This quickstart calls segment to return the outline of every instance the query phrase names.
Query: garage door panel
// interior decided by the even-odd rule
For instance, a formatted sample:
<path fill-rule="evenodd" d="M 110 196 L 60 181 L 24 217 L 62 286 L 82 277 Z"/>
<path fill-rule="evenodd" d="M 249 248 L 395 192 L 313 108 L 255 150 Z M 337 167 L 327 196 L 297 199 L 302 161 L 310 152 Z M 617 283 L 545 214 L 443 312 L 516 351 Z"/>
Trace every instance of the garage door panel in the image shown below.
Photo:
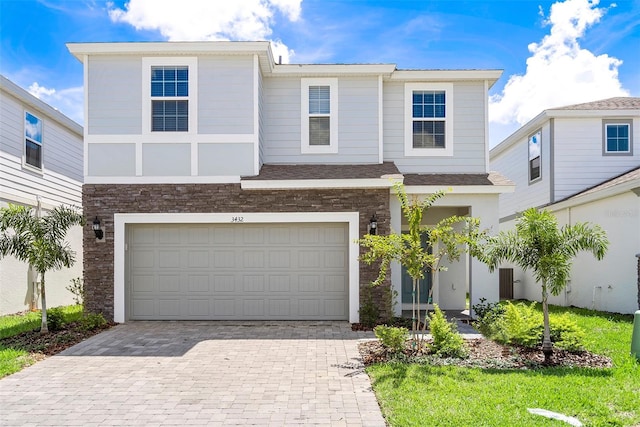
<path fill-rule="evenodd" d="M 236 283 L 236 277 L 233 275 L 213 275 L 214 292 L 220 292 L 224 293 L 233 292 L 236 288 L 235 281 Z"/>
<path fill-rule="evenodd" d="M 188 250 L 187 252 L 188 266 L 191 268 L 209 268 L 210 262 L 210 255 L 209 251 L 203 250 Z"/>
<path fill-rule="evenodd" d="M 190 274 L 188 277 L 188 286 L 187 291 L 191 293 L 210 293 L 210 275 L 194 275 Z"/>
<path fill-rule="evenodd" d="M 178 274 L 165 274 L 158 276 L 158 291 L 160 294 L 173 293 L 181 293 L 182 289 L 181 290 L 180 275 Z"/>
<path fill-rule="evenodd" d="M 162 269 L 175 268 L 180 268 L 180 251 L 176 250 L 159 250 L 158 253 L 158 267 Z"/>
<path fill-rule="evenodd" d="M 268 290 L 275 293 L 280 292 L 291 292 L 291 277 L 286 275 L 270 275 L 269 278 L 269 286 Z"/>
<path fill-rule="evenodd" d="M 261 275 L 244 275 L 243 278 L 243 286 L 242 290 L 247 293 L 263 293 L 265 290 L 265 285 L 264 283 L 265 277 Z"/>
<path fill-rule="evenodd" d="M 156 257 L 153 250 L 137 250 L 132 257 L 132 267 L 136 269 L 147 268 L 153 268 L 155 265 L 155 261 Z"/>
<path fill-rule="evenodd" d="M 129 248 L 127 285 L 128 317 L 134 319 L 232 320 L 237 319 L 265 320 L 270 319 L 346 320 L 348 316 L 348 232 L 346 224 L 219 224 L 195 225 L 191 224 L 171 225 L 129 225 L 127 232 Z"/>

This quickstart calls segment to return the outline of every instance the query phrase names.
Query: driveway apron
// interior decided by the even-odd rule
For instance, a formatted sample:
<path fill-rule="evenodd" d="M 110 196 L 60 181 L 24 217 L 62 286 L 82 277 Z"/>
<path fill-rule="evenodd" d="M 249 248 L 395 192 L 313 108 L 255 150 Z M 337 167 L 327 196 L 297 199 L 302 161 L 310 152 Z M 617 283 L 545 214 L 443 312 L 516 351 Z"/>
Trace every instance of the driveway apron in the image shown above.
<path fill-rule="evenodd" d="M 370 333 L 352 332 L 347 322 L 130 322 L 115 327 L 20 372 L 0 380 L 0 426 L 44 425 L 48 426 L 149 425 L 161 426 L 184 425 L 256 425 L 273 426 L 304 425 L 381 426 L 385 424 L 357 350 L 358 339 L 373 337 Z"/>

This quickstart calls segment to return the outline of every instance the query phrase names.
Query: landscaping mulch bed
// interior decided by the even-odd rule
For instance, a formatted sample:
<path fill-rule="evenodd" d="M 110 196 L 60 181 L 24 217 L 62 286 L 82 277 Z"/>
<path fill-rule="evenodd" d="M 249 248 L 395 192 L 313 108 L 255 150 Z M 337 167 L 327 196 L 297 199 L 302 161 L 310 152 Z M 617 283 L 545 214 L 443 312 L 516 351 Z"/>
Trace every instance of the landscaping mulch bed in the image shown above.
<path fill-rule="evenodd" d="M 74 322 L 65 325 L 63 329 L 42 334 L 39 330 L 21 333 L 21 334 L 0 340 L 0 346 L 28 351 L 32 360 L 37 361 L 56 354 L 70 347 L 115 325 L 115 323 L 108 323 L 103 327 L 92 330 L 83 330 L 80 326 L 80 322 Z"/>
<path fill-rule="evenodd" d="M 442 358 L 436 355 L 429 354 L 427 350 L 412 350 L 409 340 L 403 354 L 394 354 L 383 347 L 379 341 L 375 340 L 360 343 L 359 348 L 365 366 L 377 363 L 393 361 L 404 362 L 421 363 L 439 366 L 448 365 L 494 369 L 533 369 L 549 367 L 612 368 L 612 363 L 610 358 L 585 351 L 576 353 L 558 349 L 554 349 L 551 363 L 545 364 L 541 348 L 532 349 L 516 346 L 505 346 L 484 338 L 464 340 L 470 355 L 466 358 Z"/>

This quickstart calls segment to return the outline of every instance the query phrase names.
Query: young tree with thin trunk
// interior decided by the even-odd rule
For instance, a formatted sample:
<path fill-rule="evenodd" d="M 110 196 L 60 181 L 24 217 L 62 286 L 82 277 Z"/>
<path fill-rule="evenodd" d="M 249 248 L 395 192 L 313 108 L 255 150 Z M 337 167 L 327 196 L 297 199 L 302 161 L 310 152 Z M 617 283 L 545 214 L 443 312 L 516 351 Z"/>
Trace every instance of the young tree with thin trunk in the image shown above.
<path fill-rule="evenodd" d="M 548 302 L 549 293 L 556 296 L 566 287 L 570 274 L 573 258 L 581 251 L 590 251 L 599 261 L 604 257 L 609 243 L 605 233 L 599 226 L 586 223 L 578 223 L 558 228 L 557 218 L 549 211 L 530 208 L 523 213 L 516 223 L 515 230 L 500 233 L 488 242 L 486 254 L 486 261 L 491 272 L 503 261 L 514 263 L 524 270 L 531 270 L 536 281 L 540 283 L 542 288 L 542 303 L 544 327 L 542 348 L 546 363 L 550 362 L 553 352 L 553 347 L 550 337 Z"/>
<path fill-rule="evenodd" d="M 0 258 L 7 256 L 13 256 L 19 260 L 28 263 L 40 274 L 41 284 L 41 309 L 42 313 L 41 328 L 42 333 L 48 333 L 46 307 L 45 274 L 48 271 L 71 267 L 75 261 L 75 253 L 65 240 L 67 232 L 72 226 L 84 224 L 84 218 L 75 208 L 62 206 L 55 208 L 46 215 L 39 217 L 32 208 L 18 205 L 9 205 L 9 207 L 0 209 Z"/>
<path fill-rule="evenodd" d="M 434 277 L 436 272 L 447 269 L 441 264 L 445 258 L 451 261 L 457 261 L 463 253 L 469 253 L 473 256 L 481 257 L 480 243 L 485 237 L 485 232 L 479 229 L 479 219 L 466 216 L 451 216 L 440 221 L 434 226 L 423 225 L 423 218 L 428 209 L 432 207 L 436 201 L 445 196 L 446 191 L 439 191 L 421 200 L 417 197 L 409 199 L 402 184 L 396 183 L 394 188 L 401 205 L 402 213 L 406 220 L 408 227 L 408 233 L 381 235 L 365 235 L 358 243 L 368 250 L 360 259 L 369 264 L 380 260 L 379 275 L 373 283 L 374 287 L 383 283 L 392 260 L 397 262 L 406 268 L 412 280 L 412 331 L 414 340 L 416 340 L 421 319 L 419 305 L 421 289 L 419 283 L 428 273 Z M 423 247 L 423 235 L 427 240 L 427 247 Z"/>

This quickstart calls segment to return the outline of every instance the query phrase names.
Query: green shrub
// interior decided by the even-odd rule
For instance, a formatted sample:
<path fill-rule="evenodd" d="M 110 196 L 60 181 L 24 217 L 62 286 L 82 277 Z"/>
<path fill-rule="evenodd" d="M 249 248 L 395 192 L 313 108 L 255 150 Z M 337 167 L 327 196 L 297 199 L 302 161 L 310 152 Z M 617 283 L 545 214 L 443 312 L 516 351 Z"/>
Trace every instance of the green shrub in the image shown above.
<path fill-rule="evenodd" d="M 71 279 L 71 284 L 65 288 L 74 295 L 74 300 L 77 305 L 82 305 L 84 300 L 84 288 L 83 279 L 80 277 Z"/>
<path fill-rule="evenodd" d="M 47 310 L 47 326 L 50 331 L 57 331 L 62 329 L 66 322 L 65 319 L 65 313 L 61 307 L 56 307 Z"/>
<path fill-rule="evenodd" d="M 390 349 L 395 353 L 402 351 L 405 347 L 406 340 L 408 339 L 409 333 L 407 328 L 401 327 L 392 327 L 384 325 L 379 325 L 374 328 L 374 332 L 376 336 L 381 342 L 384 347 Z"/>
<path fill-rule="evenodd" d="M 500 336 L 504 327 L 499 324 L 503 322 L 503 316 L 505 312 L 505 307 L 497 302 L 491 303 L 486 303 L 486 298 L 480 298 L 480 303 L 473 305 L 472 308 L 478 320 L 473 324 L 484 336 L 492 338 L 496 336 Z"/>
<path fill-rule="evenodd" d="M 550 331 L 551 339 L 555 346 L 561 349 L 573 352 L 584 351 L 585 332 L 566 313 L 561 315 L 557 315 L 550 317 Z"/>
<path fill-rule="evenodd" d="M 536 347 L 541 343 L 542 339 L 543 327 L 542 314 L 535 309 L 536 302 L 532 302 L 529 306 L 523 303 L 513 304 L 507 301 L 504 317 L 504 328 L 505 326 L 504 336 L 509 344 L 518 344 L 527 347 Z"/>
<path fill-rule="evenodd" d="M 94 330 L 106 326 L 107 322 L 101 313 L 89 313 L 80 319 L 80 329 L 87 331 Z"/>
<path fill-rule="evenodd" d="M 360 315 L 360 321 L 365 327 L 371 328 L 375 326 L 378 322 L 380 313 L 378 308 L 373 299 L 373 287 L 368 285 L 363 292 L 364 300 L 359 311 Z"/>
<path fill-rule="evenodd" d="M 429 327 L 433 340 L 430 348 L 431 352 L 436 354 L 441 357 L 457 357 L 461 358 L 466 357 L 468 353 L 464 343 L 464 340 L 458 331 L 455 323 L 448 322 L 444 314 L 439 308 L 437 304 L 434 304 L 434 312 L 429 314 Z"/>

